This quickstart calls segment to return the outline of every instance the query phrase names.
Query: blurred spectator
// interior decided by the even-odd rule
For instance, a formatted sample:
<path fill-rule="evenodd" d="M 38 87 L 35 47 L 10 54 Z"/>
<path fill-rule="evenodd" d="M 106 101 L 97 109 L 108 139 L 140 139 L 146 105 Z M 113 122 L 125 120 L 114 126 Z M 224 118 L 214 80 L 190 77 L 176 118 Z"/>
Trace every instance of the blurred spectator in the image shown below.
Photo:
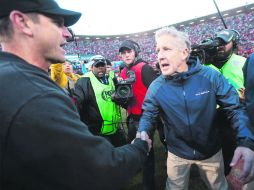
<path fill-rule="evenodd" d="M 99 54 L 110 59 L 112 61 L 119 61 L 118 50 L 119 45 L 124 41 L 120 39 L 106 39 L 96 40 L 94 39 L 90 40 L 86 40 L 78 39 L 77 46 L 74 42 L 70 43 L 65 47 L 68 54 L 93 55 Z M 229 29 L 234 29 L 240 32 L 241 37 L 239 43 L 239 49 L 238 54 L 246 57 L 253 51 L 254 35 L 254 13 L 252 10 L 251 12 L 239 14 L 238 15 L 226 17 L 225 20 Z M 206 22 L 178 28 L 181 31 L 183 31 L 189 34 L 192 44 L 200 44 L 203 40 L 213 36 L 217 31 L 224 29 L 224 27 L 220 19 L 215 20 L 207 20 Z M 146 35 L 148 36 L 140 36 L 133 39 L 139 44 L 141 48 L 140 57 L 144 60 L 148 61 L 152 65 L 156 64 L 155 44 L 153 36 Z"/>
<path fill-rule="evenodd" d="M 82 75 L 83 74 L 84 74 L 88 72 L 86 67 L 87 61 L 88 60 L 84 60 L 81 64 Z"/>
<path fill-rule="evenodd" d="M 77 74 L 73 73 L 73 67 L 70 61 L 66 60 L 62 65 L 61 63 L 53 64 L 51 66 L 51 76 L 52 80 L 56 82 L 60 87 L 64 89 L 67 94 L 72 98 L 73 98 L 73 93 L 76 81 L 81 77 Z"/>

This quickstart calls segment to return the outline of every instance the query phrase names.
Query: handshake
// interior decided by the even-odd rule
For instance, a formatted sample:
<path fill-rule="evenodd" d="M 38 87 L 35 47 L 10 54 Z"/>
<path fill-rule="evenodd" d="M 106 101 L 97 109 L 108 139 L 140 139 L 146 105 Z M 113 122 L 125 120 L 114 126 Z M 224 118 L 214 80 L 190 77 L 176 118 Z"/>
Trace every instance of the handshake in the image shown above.
<path fill-rule="evenodd" d="M 136 138 L 140 138 L 142 140 L 146 141 L 148 145 L 148 151 L 149 153 L 152 147 L 152 141 L 148 135 L 145 131 L 141 131 L 143 132 L 137 132 L 136 134 Z"/>

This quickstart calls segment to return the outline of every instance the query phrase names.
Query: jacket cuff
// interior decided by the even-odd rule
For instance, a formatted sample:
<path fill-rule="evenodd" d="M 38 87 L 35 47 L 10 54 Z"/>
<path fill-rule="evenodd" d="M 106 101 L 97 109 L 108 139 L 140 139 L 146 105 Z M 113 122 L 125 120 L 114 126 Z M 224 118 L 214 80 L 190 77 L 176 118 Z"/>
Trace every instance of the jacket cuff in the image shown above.
<path fill-rule="evenodd" d="M 135 138 L 134 140 L 134 144 L 143 144 L 141 146 L 145 147 L 146 152 L 147 154 L 149 150 L 148 143 L 146 141 L 142 140 L 139 138 Z"/>
<path fill-rule="evenodd" d="M 254 141 L 252 139 L 248 138 L 241 138 L 243 139 L 239 139 L 237 145 L 240 146 L 246 147 L 252 149 L 250 150 L 254 151 Z"/>

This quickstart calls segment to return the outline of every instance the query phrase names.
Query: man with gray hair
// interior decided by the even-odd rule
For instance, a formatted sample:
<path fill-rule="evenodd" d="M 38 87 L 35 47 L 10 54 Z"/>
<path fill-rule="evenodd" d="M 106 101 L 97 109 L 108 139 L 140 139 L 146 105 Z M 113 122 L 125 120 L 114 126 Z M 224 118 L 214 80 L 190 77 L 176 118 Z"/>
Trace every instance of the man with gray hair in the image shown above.
<path fill-rule="evenodd" d="M 50 65 L 54 63 L 63 63 L 65 60 L 63 47 L 66 43 L 67 39 L 71 36 L 67 28 L 77 22 L 81 15 L 80 13 L 60 8 L 54 0 L 0 0 L 0 42 L 3 50 L 0 54 L 0 83 L 1 89 L 0 94 L 1 98 L 0 105 L 0 190 L 58 190 L 79 190 L 83 189 L 96 190 L 108 189 L 113 190 L 120 189 L 141 168 L 145 161 L 151 144 L 151 139 L 136 139 L 130 144 L 121 147 L 115 148 L 104 138 L 92 135 L 85 124 L 81 121 L 76 109 L 67 94 L 55 83 L 50 78 L 47 71 Z"/>
<path fill-rule="evenodd" d="M 168 151 L 167 166 L 167 171 L 168 177 L 166 185 L 166 189 L 188 189 L 188 184 L 191 164 L 197 164 L 202 178 L 209 189 L 223 190 L 229 188 L 224 174 L 224 170 L 219 131 L 214 124 L 217 103 L 224 110 L 231 122 L 233 128 L 237 130 L 238 146 L 235 151 L 231 166 L 236 165 L 241 158 L 244 162 L 240 179 L 243 184 L 253 179 L 254 169 L 254 136 L 249 129 L 250 123 L 245 111 L 244 107 L 240 104 L 238 95 L 236 91 L 220 73 L 208 67 L 201 65 L 197 57 L 190 57 L 191 44 L 187 34 L 179 31 L 172 27 L 166 27 L 157 31 L 155 35 L 157 56 L 162 75 L 155 80 L 150 86 L 147 93 L 142 107 L 143 113 L 140 120 L 138 136 L 148 136 L 152 130 L 152 123 L 158 115 L 161 115 L 165 123 L 164 128 Z"/>

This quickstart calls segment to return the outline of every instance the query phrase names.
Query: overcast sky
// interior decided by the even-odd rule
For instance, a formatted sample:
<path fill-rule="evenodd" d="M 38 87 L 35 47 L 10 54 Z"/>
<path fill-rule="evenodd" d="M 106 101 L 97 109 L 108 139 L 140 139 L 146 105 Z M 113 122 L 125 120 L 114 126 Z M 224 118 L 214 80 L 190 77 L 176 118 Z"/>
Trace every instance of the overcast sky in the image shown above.
<path fill-rule="evenodd" d="M 212 0 L 135 0 L 63 0 L 56 0 L 61 7 L 75 11 L 82 12 L 82 17 L 72 28 L 77 35 L 113 35 L 140 32 L 160 27 L 191 19 L 202 16 L 218 12 Z M 216 0 L 218 7 L 222 11 L 248 4 L 254 3 L 254 0 Z"/>

